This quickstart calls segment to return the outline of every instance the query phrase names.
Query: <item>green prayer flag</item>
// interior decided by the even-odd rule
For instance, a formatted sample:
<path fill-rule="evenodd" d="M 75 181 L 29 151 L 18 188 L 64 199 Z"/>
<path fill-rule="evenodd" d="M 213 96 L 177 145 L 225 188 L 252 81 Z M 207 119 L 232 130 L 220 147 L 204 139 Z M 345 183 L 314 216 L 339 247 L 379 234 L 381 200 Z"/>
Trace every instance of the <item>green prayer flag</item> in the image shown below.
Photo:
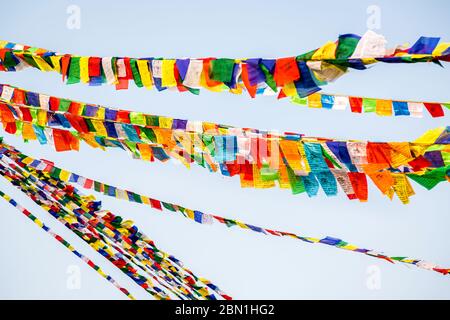
<path fill-rule="evenodd" d="M 149 140 L 154 143 L 158 142 L 155 134 L 152 128 L 143 127 L 139 129 L 141 130 L 141 131 L 145 136 Z"/>
<path fill-rule="evenodd" d="M 91 119 L 87 118 L 84 118 L 84 120 L 89 130 L 89 132 L 96 132 L 95 128 L 92 123 Z"/>
<path fill-rule="evenodd" d="M 126 140 L 122 142 L 138 157 L 139 157 L 139 152 L 137 150 L 137 146 L 135 142 L 131 142 L 131 141 Z"/>
<path fill-rule="evenodd" d="M 168 210 L 175 212 L 176 211 L 172 204 L 161 201 L 162 205 Z"/>
<path fill-rule="evenodd" d="M 6 51 L 4 57 L 3 61 L 3 65 L 7 68 L 14 67 L 18 64 L 18 61 L 13 58 L 13 53 L 9 51 Z M 28 61 L 27 56 L 26 58 L 24 53 L 24 57 L 26 61 L 27 63 Z M 34 61 L 33 62 L 35 65 Z"/>
<path fill-rule="evenodd" d="M 94 190 L 98 192 L 102 191 L 101 190 L 101 183 L 97 181 L 94 181 Z"/>
<path fill-rule="evenodd" d="M 215 147 L 212 135 L 204 134 L 202 138 L 202 140 L 205 145 L 205 146 L 209 151 L 212 157 L 216 156 L 215 155 Z"/>
<path fill-rule="evenodd" d="M 145 115 L 139 112 L 130 112 L 130 121 L 132 124 L 145 126 L 146 124 L 146 120 Z"/>
<path fill-rule="evenodd" d="M 72 101 L 62 98 L 61 97 L 58 109 L 58 111 L 65 112 L 67 112 L 69 109 L 71 102 Z"/>
<path fill-rule="evenodd" d="M 38 65 L 37 64 L 33 58 L 33 57 L 31 53 L 24 53 L 23 56 L 22 56 L 25 61 L 25 62 L 38 69 L 39 69 Z M 12 63 L 14 63 L 12 66 L 16 66 L 15 65 L 15 60 L 12 60 Z M 5 58 L 6 60 L 6 57 Z"/>
<path fill-rule="evenodd" d="M 130 64 L 134 80 L 135 83 L 137 87 L 143 87 L 142 81 L 140 75 L 140 74 L 137 67 L 137 63 L 136 59 L 130 59 Z"/>
<path fill-rule="evenodd" d="M 61 173 L 61 169 L 59 168 L 58 168 L 53 167 L 51 172 L 50 175 L 51 177 L 55 179 L 59 179 L 60 173 Z"/>
<path fill-rule="evenodd" d="M 363 111 L 364 113 L 375 112 L 376 110 L 376 99 L 368 98 L 363 98 L 362 101 Z"/>
<path fill-rule="evenodd" d="M 292 169 L 288 167 L 287 166 L 288 175 L 291 186 L 292 192 L 294 194 L 298 194 L 306 191 L 302 178 L 300 177 L 302 176 L 296 176 Z"/>
<path fill-rule="evenodd" d="M 294 96 L 291 98 L 291 102 L 296 104 L 306 106 L 308 102 L 308 101 L 307 97 L 303 97 L 303 98 L 298 96 Z"/>
<path fill-rule="evenodd" d="M 193 94 L 198 95 L 200 94 L 200 89 L 185 87 L 187 90 Z"/>
<path fill-rule="evenodd" d="M 16 132 L 15 134 L 20 136 L 21 135 L 22 135 L 23 126 L 23 122 L 18 120 L 16 120 Z"/>
<path fill-rule="evenodd" d="M 264 64 L 260 63 L 259 66 L 265 75 L 265 81 L 268 86 L 275 92 L 277 92 L 277 86 L 272 74 L 270 72 L 266 66 Z"/>
<path fill-rule="evenodd" d="M 349 58 L 353 53 L 359 41 L 359 39 L 354 37 L 350 37 L 346 36 L 347 37 L 339 37 L 339 42 L 337 47 L 335 57 L 336 55 L 336 59 L 341 60 L 345 60 Z"/>
<path fill-rule="evenodd" d="M 80 57 L 76 57 L 72 56 L 70 59 L 70 63 L 69 67 L 68 74 L 67 84 L 72 84 L 79 83 L 80 81 Z"/>
<path fill-rule="evenodd" d="M 296 59 L 298 61 L 307 61 L 311 60 L 312 57 L 316 51 L 317 50 L 313 50 L 311 51 L 297 56 Z"/>
<path fill-rule="evenodd" d="M 223 219 L 227 227 L 231 227 L 236 225 L 236 222 L 232 220 L 228 219 L 224 219 L 226 218 Z"/>
<path fill-rule="evenodd" d="M 347 243 L 349 242 L 346 242 L 342 240 L 335 245 L 338 247 L 344 247 L 349 244 Z"/>
<path fill-rule="evenodd" d="M 449 166 L 450 164 L 450 152 L 443 152 L 445 151 L 441 152 L 441 153 L 444 163 L 445 166 Z"/>
<path fill-rule="evenodd" d="M 149 126 L 153 126 L 158 127 L 159 125 L 159 117 L 157 116 L 150 115 L 146 115 L 146 124 Z"/>
<path fill-rule="evenodd" d="M 37 123 L 38 119 L 37 120 L 38 116 L 39 109 L 35 108 L 31 108 L 29 109 L 32 119 L 32 123 L 35 124 Z"/>
<path fill-rule="evenodd" d="M 264 181 L 273 181 L 278 179 L 279 175 L 277 171 L 270 168 L 269 165 L 265 164 L 264 164 L 260 172 L 261 178 Z"/>
<path fill-rule="evenodd" d="M 446 167 L 437 168 L 433 170 L 421 175 L 415 174 L 407 174 L 408 177 L 419 184 L 424 187 L 428 190 L 430 190 L 436 186 L 438 184 L 443 181 L 446 181 L 447 172 L 450 170 L 450 166 L 444 166 Z"/>
<path fill-rule="evenodd" d="M 211 70 L 210 75 L 211 79 L 218 81 L 225 82 L 230 82 L 232 78 L 234 65 L 235 63 L 234 59 L 220 58 L 221 59 L 216 59 L 211 61 Z"/>
<path fill-rule="evenodd" d="M 143 203 L 141 196 L 135 193 L 132 193 L 133 198 L 135 202 L 139 203 Z"/>
<path fill-rule="evenodd" d="M 390 257 L 391 260 L 400 261 L 405 259 L 408 257 Z"/>

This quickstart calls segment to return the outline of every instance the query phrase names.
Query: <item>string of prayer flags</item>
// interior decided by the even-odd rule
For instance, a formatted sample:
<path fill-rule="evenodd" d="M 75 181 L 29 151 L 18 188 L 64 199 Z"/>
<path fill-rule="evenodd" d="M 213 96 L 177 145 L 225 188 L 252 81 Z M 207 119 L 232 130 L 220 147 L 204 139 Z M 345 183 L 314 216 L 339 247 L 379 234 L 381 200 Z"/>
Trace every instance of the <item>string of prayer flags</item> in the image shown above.
<path fill-rule="evenodd" d="M 365 70 L 366 66 L 377 62 L 400 63 L 433 62 L 439 64 L 450 61 L 450 43 L 439 43 L 440 38 L 421 37 L 409 48 L 399 46 L 387 49 L 385 37 L 369 30 L 362 36 L 351 34 L 340 35 L 336 42 L 328 42 L 319 48 L 298 56 L 273 59 L 253 58 L 240 59 L 220 58 L 190 58 L 184 59 L 107 57 L 103 58 L 60 53 L 40 48 L 0 40 L 0 71 L 14 72 L 30 67 L 46 72 L 59 72 L 67 84 L 84 83 L 94 86 L 102 84 L 116 85 L 116 89 L 127 89 L 131 80 L 136 86 L 151 89 L 155 86 L 158 91 L 170 90 L 198 94 L 200 87 L 215 92 L 228 91 L 237 95 L 246 90 L 252 98 L 258 95 L 275 95 L 279 97 L 302 98 L 315 93 L 330 81 L 334 81 L 350 69 Z M 381 104 L 376 108 L 379 115 L 390 115 L 389 106 Z M 437 117 L 442 111 L 433 105 L 427 105 L 428 111 Z M 340 103 L 334 103 L 336 109 L 344 106 Z"/>
<path fill-rule="evenodd" d="M 438 265 L 418 259 L 414 259 L 403 256 L 388 256 L 380 252 L 358 247 L 340 239 L 328 236 L 321 238 L 316 238 L 298 235 L 293 233 L 264 228 L 250 224 L 244 222 L 202 212 L 198 210 L 193 210 L 174 204 L 155 199 L 97 181 L 60 168 L 56 166 L 51 162 L 47 160 L 40 160 L 29 157 L 13 147 L 4 143 L 1 143 L 0 158 L 3 162 L 4 158 L 22 168 L 34 176 L 46 176 L 69 185 L 73 183 L 90 190 L 94 190 L 108 196 L 136 203 L 148 205 L 154 209 L 171 213 L 177 213 L 183 217 L 204 225 L 210 225 L 214 222 L 219 222 L 222 226 L 231 227 L 236 227 L 268 236 L 287 237 L 309 243 L 316 243 L 334 246 L 334 247 L 364 254 L 373 257 L 385 260 L 392 263 L 396 262 L 413 265 L 423 269 L 431 270 L 445 275 L 449 273 L 450 269 L 439 267 Z"/>
<path fill-rule="evenodd" d="M 384 172 L 390 175 L 413 173 L 420 175 L 449 165 L 448 127 L 431 130 L 415 142 L 388 142 L 346 141 L 309 137 L 295 133 L 278 133 L 248 128 L 244 129 L 226 125 L 185 120 L 109 108 L 31 92 L 4 85 L 0 96 L 0 119 L 6 132 L 23 136 L 25 141 L 37 140 L 42 144 L 54 144 L 56 151 L 79 150 L 79 139 L 93 147 L 102 148 L 115 147 L 128 151 L 133 157 L 149 161 L 165 161 L 171 158 L 176 159 L 188 167 L 195 163 L 213 172 L 219 171 L 226 176 L 239 176 L 242 187 L 268 188 L 277 186 L 290 189 L 295 194 L 304 193 L 314 197 L 321 188 L 327 196 L 336 195 L 338 184 L 348 198 L 363 201 L 368 199 L 366 174 Z M 396 184 L 386 185 L 388 180 L 374 182 L 382 193 L 391 198 L 394 193 L 405 203 L 409 203 L 409 197 L 414 194 L 407 179 L 396 179 Z M 442 179 L 436 177 L 438 184 Z"/>
<path fill-rule="evenodd" d="M 29 211 L 18 203 L 13 199 L 2 191 L 0 189 L 0 196 L 11 205 L 21 212 L 39 227 L 51 236 L 69 250 L 93 269 L 100 275 L 113 285 L 129 298 L 133 300 L 135 299 L 128 290 L 123 287 L 115 280 L 111 276 L 107 274 L 97 265 L 89 258 L 84 255 L 74 248 L 69 242 L 59 235 L 55 233 L 46 225 Z"/>
<path fill-rule="evenodd" d="M 323 93 L 316 92 L 304 98 L 296 97 L 291 97 L 291 102 L 298 105 L 305 106 L 310 108 L 319 109 L 343 111 L 348 110 L 353 113 L 360 114 L 364 113 L 373 114 L 380 116 L 405 116 L 417 118 L 423 118 L 426 110 L 432 118 L 444 117 L 446 110 L 450 109 L 450 103 L 439 102 L 407 101 L 361 97 Z"/>

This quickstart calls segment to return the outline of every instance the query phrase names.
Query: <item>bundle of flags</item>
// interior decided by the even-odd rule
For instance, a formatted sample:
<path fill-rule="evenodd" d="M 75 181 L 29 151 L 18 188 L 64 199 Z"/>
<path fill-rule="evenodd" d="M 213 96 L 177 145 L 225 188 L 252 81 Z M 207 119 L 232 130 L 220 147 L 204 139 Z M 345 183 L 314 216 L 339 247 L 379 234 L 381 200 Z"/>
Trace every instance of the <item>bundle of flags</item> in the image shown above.
<path fill-rule="evenodd" d="M 54 144 L 56 151 L 78 150 L 81 139 L 91 146 L 100 148 L 115 147 L 127 150 L 133 157 L 149 161 L 165 161 L 171 158 L 177 159 L 189 167 L 193 162 L 214 172 L 219 171 L 224 176 L 239 176 L 242 187 L 269 188 L 277 186 L 290 189 L 295 194 L 306 192 L 309 196 L 316 196 L 321 188 L 327 196 L 337 195 L 339 185 L 348 198 L 363 201 L 368 199 L 367 175 L 381 192 L 391 198 L 395 193 L 404 204 L 414 192 L 408 177 L 430 190 L 441 181 L 448 181 L 450 164 L 449 128 L 437 128 L 429 131 L 414 142 L 377 142 L 308 137 L 298 133 L 279 133 L 247 128 L 241 128 L 206 122 L 196 122 L 94 105 L 32 92 L 6 85 L 0 85 L 0 119 L 6 132 L 23 136 L 24 140 L 37 140 L 42 144 Z"/>
<path fill-rule="evenodd" d="M 377 62 L 396 63 L 435 62 L 450 61 L 450 43 L 439 43 L 440 39 L 432 37 L 420 37 L 412 47 L 400 46 L 390 49 L 385 46 L 387 42 L 383 36 L 368 30 L 363 36 L 352 34 L 340 35 L 335 42 L 328 42 L 319 48 L 297 56 L 278 58 L 171 58 L 150 57 L 146 58 L 82 56 L 55 52 L 40 48 L 0 40 L 0 71 L 19 71 L 30 66 L 42 71 L 51 71 L 60 73 L 67 84 L 84 83 L 94 86 L 104 84 L 115 85 L 117 89 L 127 89 L 130 81 L 134 82 L 137 87 L 156 88 L 159 92 L 166 89 L 197 94 L 201 88 L 216 92 L 227 91 L 237 94 L 247 91 L 250 96 L 254 98 L 257 94 L 274 95 L 281 97 L 302 98 L 321 90 L 321 87 L 343 75 L 349 69 L 364 70 L 366 66 Z"/>
<path fill-rule="evenodd" d="M 6 201 L 12 206 L 22 213 L 44 231 L 51 236 L 84 262 L 90 267 L 95 270 L 98 274 L 104 278 L 129 298 L 134 300 L 135 298 L 131 295 L 129 291 L 123 287 L 115 280 L 111 276 L 107 274 L 96 264 L 89 258 L 77 250 L 66 240 L 61 236 L 55 233 L 46 225 L 29 211 L 21 205 L 15 200 L 0 190 L 0 197 Z"/>
<path fill-rule="evenodd" d="M 381 252 L 369 249 L 362 248 L 335 237 L 327 236 L 322 238 L 303 236 L 288 232 L 270 229 L 261 227 L 241 221 L 205 213 L 178 205 L 142 195 L 94 180 L 66 170 L 58 167 L 53 163 L 44 159 L 39 160 L 24 154 L 12 146 L 2 142 L 0 144 L 0 165 L 3 163 L 10 163 L 12 168 L 18 167 L 30 173 L 39 178 L 43 176 L 48 177 L 55 181 L 62 183 L 74 190 L 73 184 L 76 184 L 85 189 L 94 190 L 108 196 L 136 203 L 147 205 L 154 209 L 178 214 L 183 217 L 204 225 L 210 225 L 215 222 L 227 227 L 236 227 L 268 236 L 286 237 L 312 244 L 317 243 L 331 246 L 341 249 L 364 254 L 373 257 L 393 263 L 398 262 L 404 264 L 414 265 L 419 268 L 434 271 L 445 275 L 450 273 L 450 269 L 441 267 L 433 263 L 419 259 L 415 259 L 404 256 L 389 256 Z M 32 217 L 28 211 L 24 212 L 27 216 Z M 125 289 L 124 293 L 129 293 Z"/>
<path fill-rule="evenodd" d="M 119 269 L 154 298 L 166 300 L 174 298 L 183 299 L 231 299 L 211 282 L 197 276 L 184 266 L 181 261 L 158 248 L 152 240 L 142 232 L 132 222 L 101 208 L 101 202 L 96 200 L 93 195 L 84 195 L 72 185 L 37 168 L 24 165 L 6 156 L 5 147 L 0 154 L 0 174 L 7 180 L 84 241 Z M 26 215 L 42 227 L 44 226 L 30 215 L 27 210 Z M 127 296 L 132 297 L 127 290 L 119 287 Z M 14 201 L 8 200 L 11 204 L 18 206 Z M 8 199 L 2 192 L 3 198 Z M 93 262 L 88 263 L 94 267 Z"/>

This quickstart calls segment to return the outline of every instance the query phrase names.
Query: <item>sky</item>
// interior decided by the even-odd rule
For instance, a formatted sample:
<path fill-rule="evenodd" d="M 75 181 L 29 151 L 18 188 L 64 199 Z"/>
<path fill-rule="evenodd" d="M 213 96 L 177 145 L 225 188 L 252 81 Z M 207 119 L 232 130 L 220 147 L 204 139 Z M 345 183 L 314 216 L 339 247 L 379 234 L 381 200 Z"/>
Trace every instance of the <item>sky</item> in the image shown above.
<path fill-rule="evenodd" d="M 413 43 L 421 36 L 440 36 L 443 41 L 450 41 L 449 1 L 321 1 L 317 3 L 279 0 L 265 3 L 261 1 L 128 1 L 119 3 L 108 1 L 9 1 L 7 11 L 0 21 L 1 39 L 68 53 L 99 56 L 228 57 L 280 57 L 297 55 L 311 50 L 346 33 L 362 34 L 369 28 L 385 36 L 390 47 L 405 43 Z M 210 213 L 239 219 L 255 225 L 316 237 L 327 236 L 337 237 L 362 247 L 375 249 L 390 255 L 404 255 L 434 262 L 446 267 L 450 266 L 448 227 L 450 223 L 450 201 L 448 185 L 442 183 L 429 192 L 413 182 L 416 192 L 409 205 L 385 197 L 370 183 L 368 202 L 348 201 L 344 193 L 328 198 L 322 193 L 313 198 L 278 189 L 241 189 L 238 179 L 225 177 L 197 167 L 188 170 L 177 163 L 149 163 L 132 159 L 125 152 L 111 149 L 105 152 L 82 145 L 80 152 L 56 153 L 51 146 L 42 146 L 35 142 L 26 143 L 0 130 L 6 141 L 31 156 L 48 159 L 73 172 L 159 199 Z M 94 194 L 114 213 L 133 220 L 159 247 L 180 259 L 195 273 L 211 280 L 234 299 L 450 299 L 450 279 L 437 273 L 401 265 L 394 265 L 374 258 L 321 245 L 312 245 L 295 240 L 267 237 L 243 230 L 201 225 L 170 214 L 162 214 L 147 207 Z M 82 84 L 65 85 L 58 74 L 29 69 L 18 73 L 0 73 L 0 81 L 29 90 L 87 102 L 185 119 L 215 122 L 234 126 L 297 132 L 311 136 L 378 141 L 413 141 L 428 129 L 448 125 L 448 117 L 433 119 L 427 116 L 421 119 L 356 115 L 349 112 L 309 109 L 264 95 L 252 100 L 248 96 L 202 91 L 199 96 L 134 88 L 117 92 L 112 86 L 90 87 Z M 5 201 L 0 200 L 2 226 L 0 234 L 0 299 L 126 299 L 120 292 Z M 378 64 L 365 71 L 353 70 L 325 88 L 323 92 L 385 98 L 431 101 L 449 101 L 450 70 L 433 64 Z M 12 196 L 99 265 L 139 299 L 151 298 L 139 287 L 5 180 L 0 177 L 0 189 Z M 67 25 L 71 4 L 80 9 L 80 29 L 69 29 Z"/>

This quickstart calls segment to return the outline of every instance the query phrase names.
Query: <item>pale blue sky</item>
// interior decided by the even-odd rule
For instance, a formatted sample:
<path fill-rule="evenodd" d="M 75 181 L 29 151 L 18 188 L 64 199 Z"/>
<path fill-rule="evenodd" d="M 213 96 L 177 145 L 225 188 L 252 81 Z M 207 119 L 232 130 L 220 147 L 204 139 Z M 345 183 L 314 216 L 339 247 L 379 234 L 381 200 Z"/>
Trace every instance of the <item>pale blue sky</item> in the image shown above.
<path fill-rule="evenodd" d="M 321 1 L 316 3 L 295 1 L 191 1 L 127 1 L 119 3 L 108 1 L 31 1 L 9 2 L 0 22 L 1 39 L 48 48 L 55 51 L 102 56 L 163 56 L 278 57 L 299 54 L 317 47 L 343 33 L 363 34 L 366 30 L 367 10 L 368 5 L 378 5 L 381 11 L 381 29 L 376 31 L 385 35 L 390 46 L 406 42 L 412 43 L 420 36 L 441 36 L 443 41 L 450 41 L 449 1 Z M 397 199 L 391 202 L 370 185 L 369 203 L 349 202 L 343 194 L 329 199 L 323 195 L 310 199 L 305 195 L 292 196 L 289 191 L 274 189 L 261 190 L 240 188 L 238 179 L 223 177 L 200 168 L 186 169 L 180 165 L 143 162 L 131 159 L 125 152 L 110 150 L 104 153 L 83 145 L 79 153 L 55 153 L 51 147 L 32 143 L 26 144 L 8 135 L 5 140 L 32 156 L 46 158 L 69 170 L 144 194 L 207 212 L 241 219 L 253 224 L 313 236 L 334 236 L 364 247 L 383 250 L 386 254 L 411 256 L 450 266 L 448 227 L 450 202 L 448 185 L 442 184 L 429 192 L 414 184 L 417 194 L 410 205 L 404 206 Z M 292 299 L 315 298 L 359 298 L 363 299 L 400 298 L 450 298 L 450 278 L 431 272 L 383 262 L 369 257 L 324 246 L 315 246 L 292 240 L 266 237 L 235 229 L 229 230 L 217 225 L 210 227 L 196 224 L 175 216 L 163 215 L 146 207 L 107 198 L 103 206 L 124 217 L 130 218 L 163 249 L 175 255 L 196 273 L 210 279 L 235 298 L 276 298 Z M 113 87 L 65 86 L 57 74 L 45 74 L 32 69 L 18 73 L 0 73 L 0 81 L 35 91 L 78 100 L 194 120 L 203 120 L 239 126 L 300 132 L 311 136 L 396 141 L 413 140 L 428 129 L 448 124 L 448 118 L 424 119 L 381 117 L 324 110 L 310 110 L 266 96 L 252 100 L 247 96 L 202 92 L 200 96 L 135 89 L 116 92 Z M 0 200 L 2 227 L 0 235 L 0 298 L 105 298 L 118 299 L 125 298 L 116 289 L 5 202 Z M 402 99 L 449 101 L 450 65 L 443 68 L 430 64 L 403 65 L 379 64 L 366 71 L 353 71 L 326 87 L 324 92 Z M 111 274 L 137 297 L 146 298 L 146 294 L 89 247 L 2 179 L 0 188 L 13 196 Z M 72 3 L 81 7 L 81 30 L 66 29 L 66 7 Z M 72 291 L 66 288 L 67 267 L 76 264 L 81 268 L 81 289 Z M 379 290 L 370 290 L 366 284 L 371 266 L 379 267 L 381 286 Z"/>

